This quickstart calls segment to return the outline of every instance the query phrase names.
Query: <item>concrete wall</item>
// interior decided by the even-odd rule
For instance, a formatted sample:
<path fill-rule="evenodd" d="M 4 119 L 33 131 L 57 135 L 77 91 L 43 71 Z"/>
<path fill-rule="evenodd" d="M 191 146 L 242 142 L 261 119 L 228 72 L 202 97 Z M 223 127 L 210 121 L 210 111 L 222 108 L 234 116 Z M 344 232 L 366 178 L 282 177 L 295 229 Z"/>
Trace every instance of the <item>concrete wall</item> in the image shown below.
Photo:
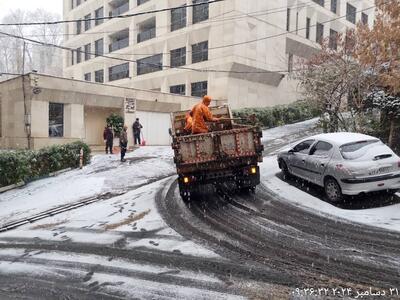
<path fill-rule="evenodd" d="M 24 117 L 25 112 L 24 103 L 24 99 L 22 89 L 22 78 L 6 81 L 1 83 L 0 95 L 1 101 L 1 115 L 0 119 L 1 125 L 0 144 L 0 148 L 26 148 L 28 143 L 26 136 Z M 29 106 L 28 101 L 26 101 L 26 105 Z"/>

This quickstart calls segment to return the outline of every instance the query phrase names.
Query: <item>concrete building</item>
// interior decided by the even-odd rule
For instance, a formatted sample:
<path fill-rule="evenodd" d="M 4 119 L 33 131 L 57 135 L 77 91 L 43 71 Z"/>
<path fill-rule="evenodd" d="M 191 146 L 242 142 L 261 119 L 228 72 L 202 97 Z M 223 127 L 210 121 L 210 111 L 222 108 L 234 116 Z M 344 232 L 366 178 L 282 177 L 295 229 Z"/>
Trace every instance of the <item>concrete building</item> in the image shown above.
<path fill-rule="evenodd" d="M 170 112 L 189 109 L 199 100 L 197 98 L 115 86 L 61 78 L 33 73 L 5 81 L 0 83 L 0 149 L 18 149 L 22 148 L 39 149 L 49 145 L 66 143 L 78 140 L 82 140 L 92 146 L 104 145 L 102 134 L 106 123 L 106 119 L 112 112 L 124 117 L 125 123 L 128 127 L 129 146 L 132 146 L 133 135 L 131 125 L 138 116 L 143 126 L 143 132 L 148 145 L 166 145 L 170 144 L 168 129 L 170 125 Z"/>
<path fill-rule="evenodd" d="M 227 0 L 210 4 L 202 0 L 64 0 L 64 20 L 82 20 L 65 24 L 66 39 L 64 45 L 73 50 L 64 52 L 64 76 L 75 79 L 108 83 L 128 87 L 175 93 L 190 96 L 201 96 L 207 93 L 221 102 L 229 102 L 232 108 L 268 106 L 292 102 L 300 98 L 297 83 L 288 76 L 298 59 L 307 58 L 318 50 L 321 40 L 353 28 L 358 21 L 372 24 L 374 9 L 365 10 L 374 5 L 372 0 Z M 199 3 L 204 3 L 199 6 L 174 9 L 150 14 L 145 12 Z M 95 17 L 140 14 L 135 16 L 105 20 L 89 20 Z M 102 55 L 124 59 L 124 61 L 102 57 Z"/>

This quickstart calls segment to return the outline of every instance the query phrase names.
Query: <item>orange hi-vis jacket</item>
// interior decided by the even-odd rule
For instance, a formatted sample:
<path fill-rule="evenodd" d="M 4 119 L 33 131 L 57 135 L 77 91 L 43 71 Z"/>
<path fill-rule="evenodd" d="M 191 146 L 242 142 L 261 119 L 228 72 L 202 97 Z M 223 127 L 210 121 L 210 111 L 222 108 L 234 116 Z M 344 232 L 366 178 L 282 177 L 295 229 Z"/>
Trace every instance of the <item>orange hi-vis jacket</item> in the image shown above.
<path fill-rule="evenodd" d="M 211 122 L 215 119 L 214 118 L 209 108 L 202 101 L 193 107 L 191 112 L 193 117 L 192 132 L 192 134 L 206 133 L 209 131 L 207 126 L 205 122 Z"/>
<path fill-rule="evenodd" d="M 191 115 L 191 112 L 188 112 L 185 117 L 185 125 L 184 130 L 187 132 L 192 132 L 192 129 L 193 119 Z"/>

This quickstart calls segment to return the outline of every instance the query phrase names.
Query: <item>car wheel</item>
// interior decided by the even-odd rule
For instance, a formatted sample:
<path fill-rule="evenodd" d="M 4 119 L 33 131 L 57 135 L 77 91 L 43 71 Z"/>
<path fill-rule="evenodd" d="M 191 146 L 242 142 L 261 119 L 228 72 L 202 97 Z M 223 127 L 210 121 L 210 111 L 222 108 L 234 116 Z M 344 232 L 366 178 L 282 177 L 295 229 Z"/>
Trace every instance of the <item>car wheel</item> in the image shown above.
<path fill-rule="evenodd" d="M 289 170 L 285 161 L 283 160 L 281 160 L 280 163 L 280 167 L 284 176 L 285 180 L 287 178 L 290 178 L 291 174 Z"/>
<path fill-rule="evenodd" d="M 339 202 L 343 200 L 343 196 L 340 185 L 337 182 L 334 178 L 327 178 L 325 181 L 324 188 L 325 186 L 325 193 L 329 201 L 335 203 Z"/>

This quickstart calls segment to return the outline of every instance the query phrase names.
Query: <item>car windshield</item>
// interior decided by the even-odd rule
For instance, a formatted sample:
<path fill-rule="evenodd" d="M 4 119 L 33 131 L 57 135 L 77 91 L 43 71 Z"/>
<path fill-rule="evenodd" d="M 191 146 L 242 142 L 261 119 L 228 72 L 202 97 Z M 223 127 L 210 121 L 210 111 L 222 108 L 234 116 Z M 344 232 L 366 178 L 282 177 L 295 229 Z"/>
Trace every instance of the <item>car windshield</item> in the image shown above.
<path fill-rule="evenodd" d="M 377 140 L 367 140 L 365 141 L 360 141 L 343 145 L 340 147 L 340 151 L 344 159 L 351 160 L 357 159 L 363 156 L 369 148 L 379 142 L 381 141 Z"/>

